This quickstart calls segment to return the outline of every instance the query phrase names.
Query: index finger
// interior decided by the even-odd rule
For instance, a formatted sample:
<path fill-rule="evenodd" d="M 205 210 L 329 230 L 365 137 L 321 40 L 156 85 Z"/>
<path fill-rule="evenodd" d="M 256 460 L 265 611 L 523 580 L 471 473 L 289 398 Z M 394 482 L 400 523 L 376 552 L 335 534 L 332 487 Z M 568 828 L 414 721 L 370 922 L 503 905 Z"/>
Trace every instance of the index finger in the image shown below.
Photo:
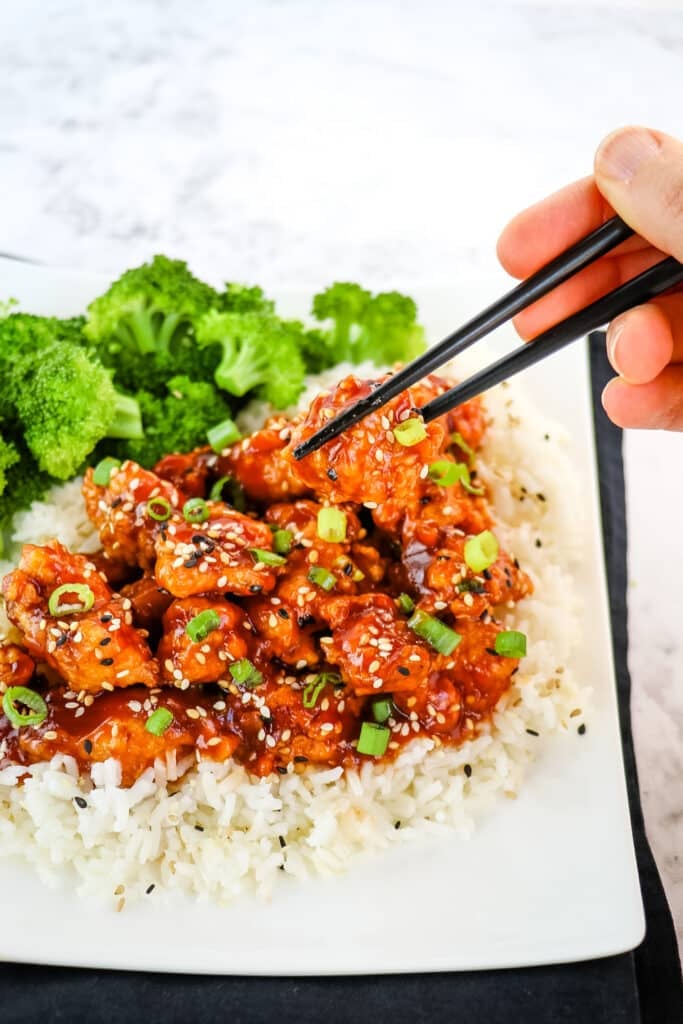
<path fill-rule="evenodd" d="M 600 193 L 592 177 L 587 177 L 571 184 L 517 215 L 504 229 L 497 243 L 497 253 L 502 266 L 515 277 L 524 279 L 613 216 L 615 212 Z M 628 240 L 613 251 L 617 255 L 642 248 L 646 243 L 639 237 Z"/>

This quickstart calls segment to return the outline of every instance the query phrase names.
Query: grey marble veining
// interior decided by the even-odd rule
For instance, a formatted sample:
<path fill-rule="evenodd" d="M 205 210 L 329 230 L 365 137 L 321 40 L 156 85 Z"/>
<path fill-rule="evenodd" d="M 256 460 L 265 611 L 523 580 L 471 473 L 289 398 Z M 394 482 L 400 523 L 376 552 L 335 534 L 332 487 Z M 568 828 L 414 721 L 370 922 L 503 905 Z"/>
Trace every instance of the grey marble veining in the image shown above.
<path fill-rule="evenodd" d="M 512 213 L 566 181 L 590 172 L 593 149 L 605 132 L 624 122 L 643 122 L 683 136 L 683 10 L 680 3 L 436 2 L 274 0 L 253 2 L 120 0 L 104 6 L 68 0 L 26 0 L 0 6 L 0 249 L 64 265 L 116 272 L 159 251 L 188 259 L 200 274 L 277 284 L 314 285 L 335 278 L 360 278 L 375 285 L 445 282 L 466 290 L 468 273 L 490 273 L 493 290 L 503 277 L 495 262 L 495 238 Z M 680 631 L 682 544 L 679 522 L 683 493 L 680 438 L 632 435 L 626 442 L 629 502 L 631 647 L 636 742 L 648 832 L 683 936 L 683 675 Z"/>

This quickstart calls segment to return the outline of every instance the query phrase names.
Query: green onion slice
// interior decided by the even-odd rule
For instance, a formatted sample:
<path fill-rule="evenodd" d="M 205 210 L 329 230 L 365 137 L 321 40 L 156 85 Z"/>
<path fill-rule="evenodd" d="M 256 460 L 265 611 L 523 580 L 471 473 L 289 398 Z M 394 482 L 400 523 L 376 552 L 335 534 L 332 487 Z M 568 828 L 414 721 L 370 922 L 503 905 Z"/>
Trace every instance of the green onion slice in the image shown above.
<path fill-rule="evenodd" d="M 374 723 L 364 722 L 361 727 L 360 735 L 357 744 L 357 751 L 362 754 L 378 757 L 382 756 L 386 751 L 388 745 L 390 734 L 390 729 L 382 725 Z"/>
<path fill-rule="evenodd" d="M 412 598 L 407 593 L 401 593 L 396 602 L 399 609 L 402 613 L 410 615 L 415 610 L 415 604 Z"/>
<path fill-rule="evenodd" d="M 396 425 L 393 429 L 393 435 L 397 442 L 403 446 L 408 447 L 414 446 L 424 440 L 427 436 L 427 432 L 423 420 L 417 417 L 411 417 Z"/>
<path fill-rule="evenodd" d="M 428 474 L 431 480 L 441 486 L 446 487 L 451 486 L 459 480 L 461 475 L 459 469 L 460 464 L 451 462 L 447 460 L 439 460 L 429 465 Z"/>
<path fill-rule="evenodd" d="M 173 721 L 173 715 L 167 708 L 159 707 L 148 717 L 145 723 L 145 730 L 155 736 L 162 736 L 168 729 Z"/>
<path fill-rule="evenodd" d="M 106 487 L 109 483 L 113 470 L 119 468 L 121 464 L 120 460 L 112 457 L 106 457 L 100 461 L 94 469 L 93 474 L 93 482 L 99 486 Z"/>
<path fill-rule="evenodd" d="M 285 555 L 289 553 L 291 549 L 293 541 L 293 535 L 292 531 L 285 529 L 276 529 L 273 533 L 272 543 L 274 551 L 280 555 Z"/>
<path fill-rule="evenodd" d="M 491 531 L 486 530 L 466 541 L 464 548 L 464 560 L 473 573 L 480 573 L 491 566 L 497 559 L 499 551 L 498 541 Z"/>
<path fill-rule="evenodd" d="M 374 700 L 372 707 L 372 714 L 375 722 L 380 723 L 386 722 L 392 714 L 393 704 L 391 700 L 386 698 Z"/>
<path fill-rule="evenodd" d="M 470 470 L 474 467 L 476 456 L 474 449 L 470 446 L 467 443 L 459 432 L 451 432 L 450 439 L 451 443 L 461 449 L 468 458 L 469 466 Z"/>
<path fill-rule="evenodd" d="M 319 510 L 317 518 L 317 534 L 319 538 L 325 541 L 336 543 L 340 543 L 346 541 L 347 531 L 347 518 L 346 514 L 342 509 L 326 507 Z"/>
<path fill-rule="evenodd" d="M 183 504 L 182 512 L 184 519 L 189 523 L 194 524 L 204 522 L 208 519 L 210 514 L 208 506 L 205 500 L 201 498 L 196 497 L 190 499 Z"/>
<path fill-rule="evenodd" d="M 497 654 L 514 658 L 520 658 L 525 656 L 527 651 L 527 639 L 524 633 L 514 630 L 509 630 L 498 633 L 495 639 L 494 648 Z"/>
<path fill-rule="evenodd" d="M 213 631 L 219 628 L 221 621 L 219 613 L 213 609 L 206 609 L 192 618 L 186 625 L 185 631 L 192 641 L 196 643 L 202 642 Z"/>
<path fill-rule="evenodd" d="M 149 499 L 146 505 L 147 514 L 153 519 L 160 522 L 168 520 L 172 514 L 172 507 L 169 501 L 165 498 L 160 496 Z"/>
<path fill-rule="evenodd" d="M 265 565 L 275 566 L 279 566 L 286 563 L 286 558 L 283 556 L 267 549 L 255 548 L 250 548 L 249 551 L 256 562 L 259 562 Z"/>
<path fill-rule="evenodd" d="M 13 727 L 17 728 L 40 724 L 47 718 L 48 710 L 47 706 L 41 695 L 30 689 L 23 686 L 14 686 L 7 689 L 2 698 L 3 711 Z M 22 712 L 18 705 L 22 705 L 31 710 Z"/>
<path fill-rule="evenodd" d="M 327 673 L 322 673 L 314 676 L 312 680 L 308 682 L 303 691 L 302 696 L 302 703 L 305 708 L 310 709 L 316 706 L 319 697 L 322 691 L 329 681 Z"/>
<path fill-rule="evenodd" d="M 241 439 L 241 433 L 233 420 L 228 418 L 211 428 L 207 431 L 207 439 L 211 447 L 216 453 L 220 454 L 225 447 Z"/>
<path fill-rule="evenodd" d="M 88 612 L 93 606 L 95 599 L 94 593 L 88 585 L 84 584 L 73 583 L 61 585 L 52 592 L 48 601 L 48 609 L 50 614 L 55 617 L 72 614 Z M 63 595 L 76 595 L 77 601 L 61 600 Z"/>
<path fill-rule="evenodd" d="M 408 626 L 419 636 L 425 640 L 442 655 L 450 655 L 455 649 L 462 639 L 461 635 L 446 625 L 440 620 L 423 611 L 418 609 L 408 621 Z"/>
<path fill-rule="evenodd" d="M 456 465 L 459 471 L 459 480 L 462 487 L 470 494 L 477 496 L 482 496 L 485 492 L 483 487 L 477 487 L 472 484 L 471 481 L 470 473 L 467 466 L 463 463 L 457 463 Z"/>
<path fill-rule="evenodd" d="M 319 566 L 313 566 L 309 571 L 308 576 L 308 580 L 319 586 L 324 590 L 328 592 L 335 588 L 337 581 L 336 576 L 328 570 Z"/>
<path fill-rule="evenodd" d="M 229 671 L 236 683 L 252 688 L 260 684 L 263 680 L 263 675 L 248 658 L 243 658 L 236 661 L 229 666 Z"/>

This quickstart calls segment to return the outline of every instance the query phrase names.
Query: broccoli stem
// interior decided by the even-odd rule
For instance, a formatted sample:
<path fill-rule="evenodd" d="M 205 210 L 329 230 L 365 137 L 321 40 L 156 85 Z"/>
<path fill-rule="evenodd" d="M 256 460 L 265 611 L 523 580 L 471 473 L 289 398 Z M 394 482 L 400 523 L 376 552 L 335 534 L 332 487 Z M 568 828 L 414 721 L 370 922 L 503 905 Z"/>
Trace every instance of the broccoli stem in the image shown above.
<path fill-rule="evenodd" d="M 129 325 L 141 353 L 146 354 L 154 353 L 157 349 L 157 334 L 153 320 L 153 316 L 148 309 L 140 309 L 131 313 L 128 318 Z"/>
<path fill-rule="evenodd" d="M 112 438 L 131 439 L 142 439 L 144 435 L 139 404 L 134 398 L 117 392 L 115 400 L 112 421 L 107 430 L 107 436 Z"/>

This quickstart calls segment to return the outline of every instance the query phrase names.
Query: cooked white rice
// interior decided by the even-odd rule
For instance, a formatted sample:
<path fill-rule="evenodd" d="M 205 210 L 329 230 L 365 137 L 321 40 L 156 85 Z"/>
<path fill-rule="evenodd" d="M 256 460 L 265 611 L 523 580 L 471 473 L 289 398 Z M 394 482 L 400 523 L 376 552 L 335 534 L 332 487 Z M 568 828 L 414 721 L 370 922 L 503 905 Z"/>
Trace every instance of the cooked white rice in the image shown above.
<path fill-rule="evenodd" d="M 119 764 L 112 760 L 93 766 L 90 777 L 82 779 L 72 758 L 57 756 L 48 763 L 0 769 L 0 856 L 28 861 L 47 884 L 72 886 L 89 897 L 113 902 L 119 909 L 154 885 L 225 903 L 250 890 L 267 896 L 285 873 L 298 879 L 346 870 L 352 858 L 450 829 L 465 838 L 495 798 L 515 796 L 530 762 L 542 757 L 549 734 L 577 729 L 586 711 L 588 692 L 575 681 L 569 665 L 578 630 L 578 608 L 572 576 L 582 541 L 567 454 L 568 440 L 557 425 L 540 418 L 511 386 L 504 385 L 486 396 L 492 422 L 476 468 L 490 488 L 500 540 L 532 576 L 536 592 L 507 614 L 506 625 L 528 634 L 528 650 L 512 689 L 497 706 L 490 729 L 458 748 L 432 748 L 431 740 L 416 739 L 393 764 L 365 764 L 360 771 L 312 768 L 303 773 L 257 779 L 236 764 L 158 762 L 129 788 L 121 788 Z M 14 541 L 41 543 L 55 536 L 74 549 L 94 551 L 99 540 L 84 513 L 79 481 L 71 481 L 14 518 Z M 339 366 L 312 381 L 302 403 L 349 371 Z M 241 417 L 244 429 L 255 429 L 269 411 L 254 404 Z"/>

